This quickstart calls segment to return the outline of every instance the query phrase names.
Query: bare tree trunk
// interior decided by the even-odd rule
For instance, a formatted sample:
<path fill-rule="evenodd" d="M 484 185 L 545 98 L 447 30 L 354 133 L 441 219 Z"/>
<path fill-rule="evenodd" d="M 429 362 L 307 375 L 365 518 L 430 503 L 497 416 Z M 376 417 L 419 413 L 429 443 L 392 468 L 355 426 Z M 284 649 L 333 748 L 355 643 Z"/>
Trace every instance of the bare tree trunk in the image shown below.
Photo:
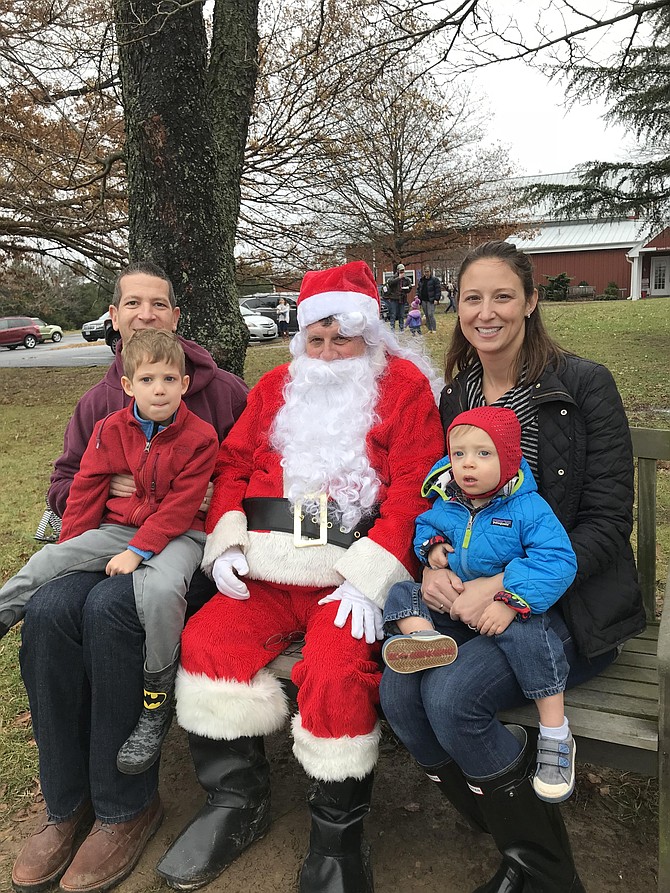
<path fill-rule="evenodd" d="M 209 349 L 218 365 L 242 376 L 248 334 L 238 310 L 233 251 L 239 203 L 239 181 L 229 182 L 235 171 L 225 160 L 227 154 L 215 137 L 207 68 L 207 45 L 201 5 L 169 6 L 168 13 L 159 12 L 159 5 L 149 0 L 115 0 L 115 20 L 119 51 L 125 120 L 129 211 L 129 253 L 132 260 L 150 259 L 162 266 L 173 281 L 182 311 L 181 332 Z M 236 138 L 240 130 L 243 148 L 249 121 L 234 118 L 229 125 Z M 222 91 L 243 89 L 237 77 L 221 87 Z M 254 81 L 245 80 L 243 87 L 253 98 Z M 232 70 L 238 44 L 230 45 Z M 238 195 L 237 203 L 229 197 Z"/>

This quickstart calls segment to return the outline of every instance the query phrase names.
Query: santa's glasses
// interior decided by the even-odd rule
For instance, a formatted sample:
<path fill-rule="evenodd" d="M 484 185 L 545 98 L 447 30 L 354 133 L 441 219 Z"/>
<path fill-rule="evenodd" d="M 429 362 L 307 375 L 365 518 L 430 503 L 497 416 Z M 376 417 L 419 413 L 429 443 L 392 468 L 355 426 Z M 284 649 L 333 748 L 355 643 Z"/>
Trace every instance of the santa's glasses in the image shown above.
<path fill-rule="evenodd" d="M 263 645 L 268 650 L 274 650 L 291 654 L 299 652 L 304 642 L 305 632 L 301 630 L 298 630 L 287 633 L 281 633 L 275 634 L 269 637 Z"/>

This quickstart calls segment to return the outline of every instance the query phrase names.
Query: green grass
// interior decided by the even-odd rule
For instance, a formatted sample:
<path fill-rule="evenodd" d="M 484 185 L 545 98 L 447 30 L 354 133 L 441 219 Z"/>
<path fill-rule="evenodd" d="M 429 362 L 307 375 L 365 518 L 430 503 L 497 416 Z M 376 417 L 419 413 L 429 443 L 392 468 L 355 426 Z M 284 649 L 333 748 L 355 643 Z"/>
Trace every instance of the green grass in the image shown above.
<path fill-rule="evenodd" d="M 21 566 L 38 547 L 32 537 L 42 513 L 52 460 L 61 452 L 64 427 L 79 396 L 101 378 L 106 369 L 68 368 L 64 369 L 0 369 L 0 468 L 3 484 L 3 497 L 0 503 L 0 581 L 4 581 Z M 670 365 L 670 299 L 652 301 L 543 305 L 543 311 L 550 333 L 566 348 L 606 364 L 612 371 L 621 392 L 631 425 L 670 429 L 670 389 L 667 382 Z M 0 786 L 7 809 L 11 812 L 32 798 L 36 787 L 37 757 L 26 714 L 27 704 L 18 671 L 19 632 L 14 629 L 0 644 Z M 658 519 L 659 576 L 664 575 L 670 550 L 670 462 L 659 471 Z M 289 359 L 287 344 L 252 347 L 248 352 L 244 378 L 253 386 L 265 371 Z M 437 312 L 438 335 L 424 338 L 424 343 L 437 368 L 442 368 L 445 350 L 455 322 L 455 314 L 445 315 L 441 306 Z"/>

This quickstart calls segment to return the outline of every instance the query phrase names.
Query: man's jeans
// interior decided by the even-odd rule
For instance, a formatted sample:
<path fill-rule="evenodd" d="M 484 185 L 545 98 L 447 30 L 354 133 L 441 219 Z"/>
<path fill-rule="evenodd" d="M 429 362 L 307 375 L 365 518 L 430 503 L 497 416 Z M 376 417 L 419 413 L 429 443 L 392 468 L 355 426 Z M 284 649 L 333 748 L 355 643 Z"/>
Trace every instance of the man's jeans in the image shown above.
<path fill-rule="evenodd" d="M 428 330 L 432 332 L 436 332 L 435 306 L 434 302 L 428 301 L 421 301 L 421 306 L 425 316 Z"/>
<path fill-rule="evenodd" d="M 403 302 L 395 300 L 388 300 L 389 312 L 389 320 L 391 328 L 395 329 L 396 318 L 399 323 L 400 332 L 404 330 L 404 325 L 406 304 Z"/>
<path fill-rule="evenodd" d="M 503 771 L 513 763 L 520 751 L 519 743 L 496 717 L 498 711 L 517 707 L 526 703 L 513 672 L 503 653 L 492 639 L 469 629 L 466 625 L 449 617 L 430 612 L 439 632 L 452 636 L 459 644 L 458 658 L 451 665 L 405 675 L 385 668 L 380 689 L 381 703 L 385 716 L 400 739 L 421 766 L 437 766 L 453 759 L 467 776 L 485 778 Z M 554 608 L 549 611 L 552 625 L 561 639 L 570 668 L 567 685 L 570 688 L 596 675 L 613 661 L 617 653 L 615 649 L 590 661 L 578 654 L 559 611 Z"/>
<path fill-rule="evenodd" d="M 22 632 L 21 669 L 29 700 L 35 737 L 38 744 L 41 785 L 49 817 L 58 822 L 70 817 L 80 804 L 90 796 L 97 818 L 110 823 L 124 822 L 140 813 L 150 802 L 158 786 L 158 763 L 140 775 L 130 776 L 119 773 L 115 765 L 118 750 L 136 726 L 143 704 L 144 633 L 137 615 L 131 575 L 108 577 L 101 573 L 76 573 L 44 585 L 28 603 Z"/>

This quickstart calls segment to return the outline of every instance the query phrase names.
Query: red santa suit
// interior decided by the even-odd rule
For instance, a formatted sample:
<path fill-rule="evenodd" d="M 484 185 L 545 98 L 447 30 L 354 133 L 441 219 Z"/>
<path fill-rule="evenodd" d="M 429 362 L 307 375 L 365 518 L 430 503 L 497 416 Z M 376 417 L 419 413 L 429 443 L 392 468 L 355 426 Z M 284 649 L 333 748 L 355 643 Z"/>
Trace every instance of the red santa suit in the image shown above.
<path fill-rule="evenodd" d="M 294 753 L 310 776 L 328 781 L 368 775 L 377 759 L 378 737 L 379 645 L 352 637 L 349 621 L 342 629 L 334 625 L 339 603 L 317 603 L 346 581 L 381 608 L 392 584 L 413 579 L 417 571 L 412 545 L 415 518 L 427 507 L 419 492 L 425 472 L 444 452 L 444 436 L 429 380 L 411 361 L 388 355 L 379 379 L 374 421 L 365 438 L 367 458 L 378 479 L 378 514 L 367 534 L 354 539 L 347 549 L 333 543 L 304 547 L 296 545 L 293 533 L 270 530 L 249 530 L 242 500 L 286 497 L 282 457 L 272 444 L 272 431 L 291 372 L 286 364 L 267 373 L 250 393 L 246 409 L 221 446 L 217 462 L 215 489 L 207 520 L 208 538 L 202 567 L 209 571 L 216 559 L 233 546 L 243 550 L 250 570 L 243 578 L 251 596 L 243 602 L 218 594 L 189 621 L 182 638 L 182 665 L 177 682 L 177 716 L 182 727 L 199 736 L 228 740 L 271 733 L 282 725 L 289 711 L 281 684 L 265 667 L 281 652 L 294 632 L 305 632 L 304 658 L 295 665 L 291 678 L 298 688 L 298 715 L 293 719 Z"/>

